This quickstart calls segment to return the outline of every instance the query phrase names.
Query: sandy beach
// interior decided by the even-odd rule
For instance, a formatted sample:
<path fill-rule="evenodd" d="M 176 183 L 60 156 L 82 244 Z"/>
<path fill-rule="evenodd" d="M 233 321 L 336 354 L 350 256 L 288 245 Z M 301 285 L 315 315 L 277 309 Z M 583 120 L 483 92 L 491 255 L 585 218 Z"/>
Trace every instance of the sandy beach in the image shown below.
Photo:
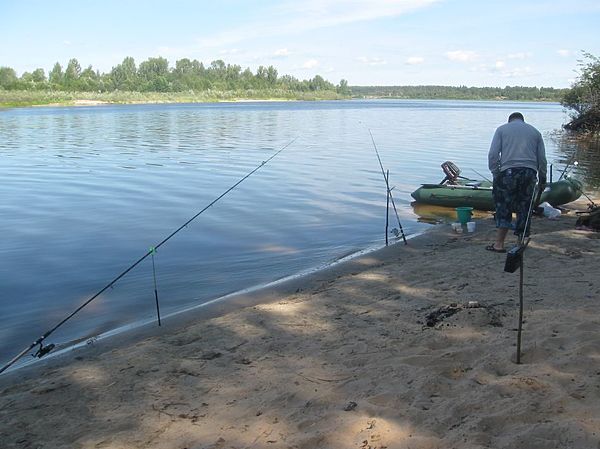
<path fill-rule="evenodd" d="M 600 448 L 600 277 L 600 233 L 576 230 L 574 212 L 554 220 L 535 217 L 530 245 L 525 256 L 525 307 L 522 364 L 515 364 L 519 274 L 503 272 L 505 256 L 483 250 L 496 234 L 491 219 L 478 219 L 475 233 L 455 234 L 449 225 L 440 225 L 406 245 L 396 244 L 270 291 L 253 304 L 175 326 L 166 324 L 152 335 L 110 348 L 99 346 L 36 367 L 0 376 L 0 448 L 153 448 L 176 449 L 256 448 L 465 449 L 472 448 L 583 449 Z"/>

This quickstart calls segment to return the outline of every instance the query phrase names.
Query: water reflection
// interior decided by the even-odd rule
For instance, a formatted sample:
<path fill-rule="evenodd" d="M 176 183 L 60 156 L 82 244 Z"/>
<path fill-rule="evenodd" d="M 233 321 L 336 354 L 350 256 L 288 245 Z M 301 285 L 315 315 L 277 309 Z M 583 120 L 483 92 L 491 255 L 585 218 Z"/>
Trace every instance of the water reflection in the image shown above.
<path fill-rule="evenodd" d="M 557 133 L 554 137 L 560 155 L 559 162 L 570 172 L 583 181 L 585 189 L 595 191 L 600 190 L 600 136 L 583 138 L 567 133 Z M 554 176 L 561 176 L 563 169 L 555 171 Z"/>
<path fill-rule="evenodd" d="M 431 224 L 449 224 L 457 221 L 457 214 L 455 208 L 431 205 L 423 204 L 412 202 L 411 205 L 418 221 L 421 222 Z M 491 216 L 490 212 L 474 209 L 472 212 L 472 219 L 480 219 L 487 218 Z"/>

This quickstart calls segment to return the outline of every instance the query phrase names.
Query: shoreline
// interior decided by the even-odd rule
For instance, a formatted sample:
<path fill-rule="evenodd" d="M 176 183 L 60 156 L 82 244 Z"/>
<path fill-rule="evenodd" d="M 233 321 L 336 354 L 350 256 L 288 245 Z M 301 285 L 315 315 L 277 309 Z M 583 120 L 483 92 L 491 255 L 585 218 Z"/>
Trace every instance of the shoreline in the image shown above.
<path fill-rule="evenodd" d="M 153 92 L 146 93 L 134 92 L 135 95 L 126 95 L 119 97 L 117 92 L 112 99 L 110 94 L 101 96 L 101 98 L 91 98 L 87 95 L 72 98 L 68 94 L 62 97 L 52 92 L 46 92 L 51 98 L 45 101 L 43 99 L 39 100 L 16 99 L 0 101 L 0 110 L 5 109 L 40 107 L 73 107 L 117 105 L 156 104 L 188 104 L 221 103 L 278 102 L 347 101 L 351 98 L 333 96 L 307 96 L 303 99 L 302 95 L 290 97 L 247 98 L 234 96 L 227 98 L 223 95 L 211 96 L 191 96 L 172 94 L 164 94 Z"/>
<path fill-rule="evenodd" d="M 600 263 L 599 234 L 574 230 L 575 214 L 569 212 L 555 221 L 536 217 L 525 262 L 525 320 L 522 365 L 514 364 L 518 274 L 503 273 L 504 256 L 483 250 L 496 233 L 491 219 L 478 220 L 473 234 L 454 234 L 447 225 L 437 226 L 408 243 L 389 246 L 255 296 L 256 303 L 217 305 L 212 316 L 189 317 L 150 335 L 109 348 L 93 347 L 60 363 L 39 364 L 38 369 L 0 377 L 0 438 L 6 448 L 46 447 L 117 448 L 239 448 L 243 447 L 328 448 L 397 448 L 430 449 L 441 447 L 482 448 L 555 448 L 559 443 L 574 449 L 586 449 L 600 445 L 600 336 L 596 330 L 600 320 L 595 299 L 600 295 L 596 266 Z M 432 326 L 426 325 L 433 314 L 437 319 Z"/>
<path fill-rule="evenodd" d="M 194 101 L 187 100 L 183 101 L 153 100 L 109 101 L 101 100 L 71 100 L 63 102 L 42 103 L 44 104 L 35 103 L 19 105 L 6 105 L 0 104 L 0 109 L 27 108 L 62 107 L 86 107 L 105 106 L 128 105 L 135 105 L 186 104 L 201 104 L 224 103 L 269 103 L 311 101 L 346 101 L 350 99 L 288 99 L 282 98 L 280 99 L 274 98 L 272 99 L 233 99 L 229 100 L 217 99 Z"/>
<path fill-rule="evenodd" d="M 285 292 L 290 293 L 306 282 L 310 282 L 315 276 L 322 276 L 339 267 L 343 270 L 343 265 L 351 262 L 355 259 L 367 256 L 385 249 L 384 245 L 374 245 L 341 257 L 333 261 L 304 270 L 267 283 L 255 285 L 221 296 L 210 299 L 203 303 L 187 307 L 161 316 L 161 321 L 171 327 L 179 327 L 197 319 L 203 319 L 215 315 L 219 315 L 251 305 L 260 304 L 264 297 L 275 292 L 279 294 Z M 91 345 L 103 352 L 122 346 L 124 342 L 128 344 L 159 333 L 156 318 L 151 318 L 130 323 L 94 336 L 84 338 L 59 346 L 42 359 L 26 360 L 17 362 L 0 375 L 0 386 L 2 375 L 10 376 L 17 373 L 38 371 L 39 367 L 48 364 L 59 364 L 65 361 L 70 362 L 75 357 L 85 352 Z M 407 241 L 414 239 L 431 232 L 434 228 L 406 236 Z M 399 237 L 396 242 L 388 246 L 403 244 Z M 117 343 L 116 338 L 121 338 Z M 191 316 L 185 317 L 186 313 Z"/>
<path fill-rule="evenodd" d="M 236 98 L 226 99 L 215 97 L 214 98 L 198 99 L 187 98 L 181 99 L 161 99 L 139 100 L 134 99 L 128 100 L 104 100 L 80 98 L 81 99 L 70 99 L 58 102 L 17 104 L 11 103 L 0 103 L 0 110 L 4 109 L 37 107 L 81 107 L 104 106 L 119 105 L 188 104 L 221 103 L 249 103 L 256 102 L 265 103 L 315 101 L 358 101 L 381 100 L 412 101 L 445 101 L 468 102 L 488 102 L 547 103 L 558 104 L 559 102 L 551 100 L 516 100 L 496 98 L 482 99 L 426 98 L 394 97 L 326 98 L 313 97 L 305 98 Z"/>

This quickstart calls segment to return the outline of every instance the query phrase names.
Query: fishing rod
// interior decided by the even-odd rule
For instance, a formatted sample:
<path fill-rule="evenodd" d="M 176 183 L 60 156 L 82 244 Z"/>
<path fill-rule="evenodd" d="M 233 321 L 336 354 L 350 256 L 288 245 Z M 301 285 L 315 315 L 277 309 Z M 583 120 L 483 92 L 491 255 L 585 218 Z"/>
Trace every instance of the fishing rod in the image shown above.
<path fill-rule="evenodd" d="M 485 180 L 489 182 L 493 182 L 491 180 L 477 171 L 478 170 L 472 169 L 476 174 L 480 176 Z"/>
<path fill-rule="evenodd" d="M 54 349 L 55 344 L 43 345 L 44 340 L 99 296 L 114 285 L 118 281 L 137 266 L 149 256 L 153 256 L 157 249 L 163 245 L 204 212 L 233 190 L 249 177 L 269 162 L 294 142 L 298 138 L 294 138 L 275 153 L 252 170 L 188 220 L 159 243 L 151 248 L 141 257 L 107 284 L 95 294 L 85 301 L 71 313 L 14 357 L 0 369 L 1 374 L 39 344 L 39 348 L 34 356 L 40 358 Z M 158 312 L 158 301 L 155 284 L 155 294 Z"/>
<path fill-rule="evenodd" d="M 597 206 L 591 197 L 584 192 L 583 191 L 581 192 L 584 197 L 589 200 L 591 204 L 588 207 L 592 209 L 597 207 Z"/>
<path fill-rule="evenodd" d="M 573 154 L 565 166 L 558 180 L 559 181 L 566 175 L 567 171 L 571 165 L 572 164 L 577 167 L 578 163 L 575 159 L 576 158 L 576 154 L 574 152 Z"/>
<path fill-rule="evenodd" d="M 405 245 L 407 245 L 407 241 L 403 230 L 395 204 L 392 194 L 392 190 L 389 185 L 389 170 L 387 176 L 383 166 L 374 138 L 370 129 L 368 129 L 379 163 L 386 185 L 388 197 L 391 201 L 398 223 L 401 235 Z M 386 234 L 386 240 L 387 238 L 387 232 Z"/>

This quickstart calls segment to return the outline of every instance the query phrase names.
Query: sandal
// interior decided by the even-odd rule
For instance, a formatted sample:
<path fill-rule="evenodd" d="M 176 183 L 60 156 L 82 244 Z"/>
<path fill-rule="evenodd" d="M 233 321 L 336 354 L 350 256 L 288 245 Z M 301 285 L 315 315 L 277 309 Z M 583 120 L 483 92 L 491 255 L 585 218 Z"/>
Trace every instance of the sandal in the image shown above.
<path fill-rule="evenodd" d="M 506 253 L 506 249 L 496 249 L 493 243 L 489 245 L 484 248 L 488 251 L 499 253 Z"/>

